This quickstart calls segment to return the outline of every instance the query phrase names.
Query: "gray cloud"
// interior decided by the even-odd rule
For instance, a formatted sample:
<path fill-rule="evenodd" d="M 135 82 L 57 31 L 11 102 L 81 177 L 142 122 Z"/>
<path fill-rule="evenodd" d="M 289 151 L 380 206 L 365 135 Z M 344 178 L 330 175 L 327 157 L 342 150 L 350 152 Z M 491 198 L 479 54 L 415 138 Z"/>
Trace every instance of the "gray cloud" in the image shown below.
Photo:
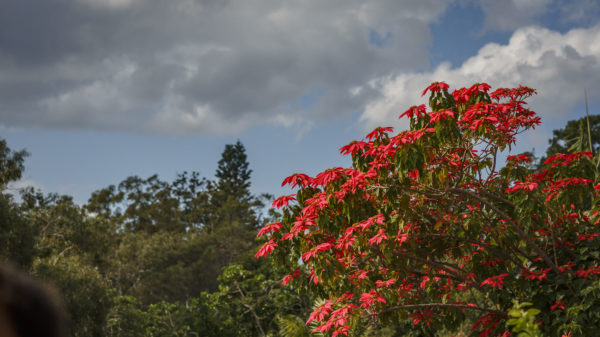
<path fill-rule="evenodd" d="M 466 0 L 480 5 L 485 15 L 484 24 L 482 28 L 482 32 L 493 31 L 512 31 L 525 26 L 539 23 L 554 16 L 558 18 L 557 22 L 565 25 L 576 24 L 580 26 L 591 25 L 598 21 L 600 14 L 600 3 L 596 0 L 504 0 L 500 1 L 496 0 Z"/>
<path fill-rule="evenodd" d="M 428 67 L 429 24 L 443 13 L 448 2 L 441 0 L 322 1 L 266 0 L 41 0 L 37 1 L 5 0 L 0 15 L 0 118 L 5 126 L 27 126 L 144 131 L 168 133 L 234 133 L 253 125 L 268 123 L 287 126 L 305 126 L 320 118 L 340 118 L 362 109 L 364 102 L 377 92 L 362 85 L 373 78 Z M 374 36 L 386 41 L 378 45 L 371 40 Z"/>
<path fill-rule="evenodd" d="M 539 17 L 548 11 L 551 0 L 508 0 L 504 1 L 488 0 L 482 0 L 481 5 L 485 14 L 485 18 L 483 30 L 513 30 L 520 27 L 534 23 Z"/>
<path fill-rule="evenodd" d="M 600 16 L 600 3 L 596 0 L 560 0 L 558 8 L 560 16 L 560 20 L 564 23 L 576 23 L 585 25 L 592 24 L 597 21 Z"/>

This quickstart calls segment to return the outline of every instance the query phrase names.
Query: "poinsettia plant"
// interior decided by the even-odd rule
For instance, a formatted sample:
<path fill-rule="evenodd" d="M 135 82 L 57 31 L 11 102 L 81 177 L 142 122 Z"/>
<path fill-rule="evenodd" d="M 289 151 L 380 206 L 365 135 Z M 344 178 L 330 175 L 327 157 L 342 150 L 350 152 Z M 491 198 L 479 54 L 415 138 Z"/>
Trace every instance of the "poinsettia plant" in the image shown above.
<path fill-rule="evenodd" d="M 529 303 L 534 310 L 535 321 L 544 335 L 553 336 L 569 333 L 582 334 L 586 331 L 600 331 L 600 259 L 598 219 L 598 155 L 588 152 L 555 155 L 548 158 L 541 170 L 535 170 L 526 154 L 503 156 L 515 143 L 517 135 L 540 124 L 540 119 L 524 102 L 536 91 L 527 87 L 492 89 L 485 82 L 450 92 L 447 84 L 435 81 L 422 94 L 429 94 L 429 106 L 413 106 L 399 116 L 410 120 L 410 129 L 394 133 L 391 127 L 378 127 L 362 139 L 340 148 L 342 154 L 352 156 L 352 167 L 327 169 L 314 177 L 296 173 L 282 181 L 297 189 L 297 194 L 283 196 L 272 203 L 283 212 L 281 221 L 267 225 L 258 233 L 267 239 L 255 257 L 268 256 L 290 270 L 282 282 L 319 295 L 326 300 L 309 316 L 308 323 L 318 322 L 315 331 L 334 335 L 348 335 L 362 319 L 386 321 L 410 320 L 421 331 L 456 330 L 469 318 L 472 336 L 510 336 L 509 313 L 516 303 Z"/>

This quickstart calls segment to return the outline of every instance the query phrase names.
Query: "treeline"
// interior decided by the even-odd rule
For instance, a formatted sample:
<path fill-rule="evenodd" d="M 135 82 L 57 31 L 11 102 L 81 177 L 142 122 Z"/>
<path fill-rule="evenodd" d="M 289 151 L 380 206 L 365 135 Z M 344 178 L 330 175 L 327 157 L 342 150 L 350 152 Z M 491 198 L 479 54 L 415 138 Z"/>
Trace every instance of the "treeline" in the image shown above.
<path fill-rule="evenodd" d="M 280 330 L 296 326 L 301 331 L 308 331 L 303 325 L 312 305 L 312 298 L 281 285 L 282 273 L 267 262 L 256 260 L 253 256 L 260 243 L 255 237 L 258 229 L 278 214 L 266 212 L 265 204 L 271 196 L 253 196 L 249 190 L 251 173 L 243 145 L 239 142 L 226 146 L 213 180 L 202 177 L 196 172 L 179 174 L 173 181 L 163 181 L 156 175 L 146 178 L 131 176 L 117 185 L 94 192 L 86 204 L 78 205 L 68 196 L 46 194 L 30 189 L 21 191 L 20 201 L 10 194 L 7 185 L 21 178 L 27 153 L 12 151 L 4 141 L 0 141 L 0 256 L 14 265 L 55 286 L 63 295 L 65 308 L 69 315 L 71 336 L 254 336 L 279 335 Z"/>
<path fill-rule="evenodd" d="M 31 189 L 21 190 L 19 199 L 12 196 L 9 183 L 21 179 L 26 151 L 12 151 L 4 141 L 0 141 L 0 258 L 55 286 L 62 294 L 65 309 L 70 316 L 70 336 L 309 336 L 314 325 L 304 325 L 313 308 L 323 302 L 319 294 L 299 293 L 291 286 L 282 286 L 281 281 L 286 274 L 268 259 L 257 260 L 253 255 L 264 241 L 256 239 L 257 230 L 267 223 L 278 220 L 281 215 L 267 210 L 272 196 L 255 196 L 249 192 L 251 173 L 244 147 L 240 142 L 225 147 L 213 180 L 202 177 L 197 172 L 181 173 L 172 181 L 163 181 L 157 175 L 146 178 L 132 176 L 117 184 L 94 192 L 86 204 L 78 205 L 68 196 L 42 193 Z M 590 116 L 590 133 L 584 132 L 587 128 L 585 119 L 569 122 L 565 128 L 555 131 L 548 150 L 543 158 L 558 152 L 565 153 L 589 143 L 596 151 L 600 143 L 600 116 Z M 368 321 L 355 323 L 364 326 L 360 336 L 425 336 L 407 320 L 403 324 L 393 323 L 377 326 Z M 438 336 L 450 335 L 441 331 Z"/>

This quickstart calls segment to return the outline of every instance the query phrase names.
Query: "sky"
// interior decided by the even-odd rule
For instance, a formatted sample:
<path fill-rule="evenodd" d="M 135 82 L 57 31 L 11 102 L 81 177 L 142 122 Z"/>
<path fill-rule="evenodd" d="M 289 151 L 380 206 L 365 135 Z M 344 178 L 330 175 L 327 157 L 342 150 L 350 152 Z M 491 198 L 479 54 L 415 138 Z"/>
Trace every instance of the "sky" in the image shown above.
<path fill-rule="evenodd" d="M 553 130 L 585 115 L 584 88 L 588 93 L 590 113 L 600 113 L 600 1 L 594 0 L 300 0 L 4 0 L 0 17 L 0 135 L 12 149 L 29 151 L 23 179 L 10 188 L 32 186 L 45 192 L 71 195 L 77 203 L 85 203 L 93 191 L 115 184 L 132 175 L 147 177 L 155 173 L 167 182 L 183 171 L 195 171 L 212 180 L 224 146 L 240 140 L 246 148 L 252 174 L 252 193 L 289 194 L 279 183 L 293 172 L 314 174 L 333 166 L 350 166 L 350 159 L 342 157 L 337 149 L 380 125 L 406 129 L 407 124 L 396 117 L 410 106 L 426 102 L 419 94 L 433 81 L 446 81 L 453 89 L 484 81 L 495 87 L 530 86 L 539 92 L 528 103 L 542 118 L 542 125 L 520 137 L 515 152 L 544 152 Z"/>

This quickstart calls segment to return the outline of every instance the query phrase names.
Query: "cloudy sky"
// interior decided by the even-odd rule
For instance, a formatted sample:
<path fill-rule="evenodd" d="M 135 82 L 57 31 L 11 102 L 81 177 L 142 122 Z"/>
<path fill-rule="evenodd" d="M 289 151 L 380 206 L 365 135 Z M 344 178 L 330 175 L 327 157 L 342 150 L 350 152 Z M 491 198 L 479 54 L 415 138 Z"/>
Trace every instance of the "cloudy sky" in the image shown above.
<path fill-rule="evenodd" d="M 524 85 L 536 88 L 539 94 L 529 103 L 543 118 L 543 126 L 522 137 L 520 150 L 544 151 L 551 131 L 584 114 L 583 91 L 587 89 L 592 113 L 600 113 L 600 3 L 596 0 L 275 0 L 3 0 L 0 15 L 0 131 L 12 149 L 28 149 L 27 170 L 20 186 L 31 184 L 45 191 L 73 195 L 78 202 L 85 202 L 92 191 L 118 182 L 130 175 L 147 176 L 156 173 L 168 181 L 179 171 L 197 171 L 211 179 L 224 146 L 239 139 L 245 144 L 253 173 L 253 192 L 285 193 L 278 185 L 285 176 L 298 171 L 314 174 L 330 166 L 349 164 L 336 150 L 377 125 L 407 127 L 395 118 L 409 106 L 425 102 L 419 93 L 432 81 L 444 80 L 455 88 L 485 81 L 494 87 Z"/>

